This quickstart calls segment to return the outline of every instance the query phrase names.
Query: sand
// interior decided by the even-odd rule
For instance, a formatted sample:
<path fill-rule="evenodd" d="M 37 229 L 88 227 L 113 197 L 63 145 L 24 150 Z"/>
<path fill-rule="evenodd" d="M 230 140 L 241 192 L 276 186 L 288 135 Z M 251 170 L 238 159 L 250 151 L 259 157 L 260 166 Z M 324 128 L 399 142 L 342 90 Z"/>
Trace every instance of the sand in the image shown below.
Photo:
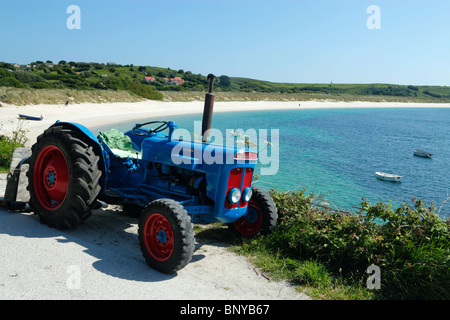
<path fill-rule="evenodd" d="M 121 122 L 136 120 L 138 122 L 143 119 L 156 118 L 160 120 L 170 120 L 170 116 L 186 114 L 199 114 L 199 121 L 203 111 L 204 101 L 181 102 L 142 101 L 144 102 L 98 104 L 94 103 L 89 103 L 62 105 L 35 105 L 19 106 L 5 105 L 0 108 L 0 134 L 10 134 L 13 129 L 21 128 L 28 131 L 29 144 L 33 144 L 40 133 L 58 120 L 79 123 L 89 128 L 100 127 L 111 125 Z M 357 102 L 311 101 L 297 101 L 281 102 L 271 101 L 223 102 L 215 102 L 214 112 L 228 112 L 288 109 L 351 108 L 386 108 L 419 107 L 450 108 L 450 104 L 438 103 L 408 103 L 386 102 Z M 18 120 L 18 113 L 33 116 L 44 117 L 43 121 Z"/>

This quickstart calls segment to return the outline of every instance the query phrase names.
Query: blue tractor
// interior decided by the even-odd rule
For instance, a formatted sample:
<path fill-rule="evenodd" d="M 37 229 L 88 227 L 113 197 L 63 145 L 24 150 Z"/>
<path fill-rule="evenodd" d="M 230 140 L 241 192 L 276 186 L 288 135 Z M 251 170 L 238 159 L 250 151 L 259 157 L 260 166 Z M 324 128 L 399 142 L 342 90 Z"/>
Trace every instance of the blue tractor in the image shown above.
<path fill-rule="evenodd" d="M 213 90 L 214 76 L 209 74 L 210 86 L 206 95 L 202 126 L 203 142 L 177 140 L 172 137 L 177 125 L 171 121 L 153 121 L 136 125 L 124 135 L 130 138 L 134 150 L 125 154 L 110 147 L 104 136 L 96 136 L 81 124 L 62 122 L 57 122 L 43 132 L 32 147 L 31 156 L 18 164 L 29 163 L 27 174 L 30 197 L 29 205 L 44 224 L 60 229 L 75 228 L 91 215 L 91 211 L 103 203 L 120 204 L 129 209 L 134 207 L 139 213 L 139 244 L 145 260 L 151 267 L 164 273 L 173 273 L 187 265 L 194 252 L 194 237 L 193 224 L 206 224 L 218 221 L 228 224 L 232 230 L 243 236 L 269 233 L 276 225 L 278 216 L 274 202 L 268 193 L 262 189 L 252 186 L 252 179 L 258 154 L 246 149 L 206 143 L 211 123 L 214 100 Z M 14 173 L 9 175 L 5 203 L 14 208 L 14 192 L 17 187 L 19 167 Z"/>

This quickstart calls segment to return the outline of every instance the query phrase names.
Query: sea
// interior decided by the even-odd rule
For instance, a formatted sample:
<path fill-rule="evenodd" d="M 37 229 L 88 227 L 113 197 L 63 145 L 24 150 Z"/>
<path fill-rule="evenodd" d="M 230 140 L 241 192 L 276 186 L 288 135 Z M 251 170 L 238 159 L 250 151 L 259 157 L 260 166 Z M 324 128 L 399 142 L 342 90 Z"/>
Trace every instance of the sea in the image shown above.
<path fill-rule="evenodd" d="M 320 203 L 339 210 L 357 211 L 364 197 L 371 205 L 380 202 L 391 203 L 394 209 L 403 202 L 410 202 L 414 198 L 421 199 L 429 205 L 433 204 L 441 217 L 445 219 L 450 218 L 450 200 L 446 201 L 450 195 L 450 109 L 442 108 L 377 108 L 299 109 L 231 112 L 213 114 L 212 127 L 223 134 L 223 143 L 241 145 L 245 135 L 256 132 L 256 136 L 250 135 L 247 145 L 262 156 L 255 171 L 259 176 L 255 184 L 267 190 L 273 188 L 285 191 L 306 189 L 306 193 L 314 193 Z M 176 121 L 178 128 L 183 128 L 192 133 L 201 127 L 202 114 L 173 116 L 168 119 L 156 119 Z M 375 172 L 393 173 L 402 176 L 400 182 L 392 182 L 380 180 L 375 177 Z M 434 154 L 431 158 L 414 157 L 413 148 L 421 149 Z M 136 121 L 117 124 L 112 127 L 124 132 L 130 130 Z M 150 118 L 140 119 L 140 123 L 157 120 Z M 96 128 L 98 132 L 108 130 L 111 126 L 105 128 Z M 220 141 L 220 135 L 213 135 L 214 141 Z"/>

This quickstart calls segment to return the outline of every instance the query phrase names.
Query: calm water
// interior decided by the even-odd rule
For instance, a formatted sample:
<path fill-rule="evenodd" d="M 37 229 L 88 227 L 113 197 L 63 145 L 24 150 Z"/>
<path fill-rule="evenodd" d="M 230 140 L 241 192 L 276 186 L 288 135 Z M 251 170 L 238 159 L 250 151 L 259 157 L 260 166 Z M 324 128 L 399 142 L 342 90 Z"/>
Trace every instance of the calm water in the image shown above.
<path fill-rule="evenodd" d="M 379 201 L 391 202 L 395 205 L 402 201 L 409 201 L 414 197 L 425 199 L 430 204 L 432 200 L 438 209 L 446 198 L 450 183 L 450 175 L 448 169 L 450 161 L 450 109 L 413 108 L 409 109 L 354 109 L 290 110 L 226 113 L 215 113 L 213 119 L 213 127 L 220 129 L 225 135 L 226 129 L 269 129 L 279 129 L 279 168 L 277 174 L 261 176 L 257 184 L 267 189 L 271 187 L 287 190 L 306 187 L 308 191 L 320 194 L 335 206 L 344 209 L 360 205 L 361 198 L 365 197 L 372 203 Z M 179 128 L 185 128 L 193 132 L 194 122 L 201 120 L 201 114 L 191 116 L 177 116 L 162 120 L 172 120 L 177 122 Z M 373 176 L 376 171 L 395 173 L 403 176 L 401 184 L 378 180 Z M 423 149 L 434 154 L 432 159 L 421 158 L 413 156 L 412 148 Z M 450 213 L 450 203 L 446 203 L 441 210 L 441 216 L 447 218 Z M 125 123 L 114 127 L 122 131 L 130 129 L 134 123 Z M 141 123 L 148 119 L 141 119 Z"/>

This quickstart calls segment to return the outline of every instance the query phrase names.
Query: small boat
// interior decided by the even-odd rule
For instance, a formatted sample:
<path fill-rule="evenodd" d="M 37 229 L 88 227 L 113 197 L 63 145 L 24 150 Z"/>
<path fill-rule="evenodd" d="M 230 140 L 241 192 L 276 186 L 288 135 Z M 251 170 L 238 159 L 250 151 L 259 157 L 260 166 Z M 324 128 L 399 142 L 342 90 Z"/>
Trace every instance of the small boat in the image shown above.
<path fill-rule="evenodd" d="M 19 114 L 19 118 L 21 119 L 28 120 L 40 121 L 43 120 L 43 116 L 42 115 L 39 117 L 30 116 L 21 114 Z"/>
<path fill-rule="evenodd" d="M 399 182 L 402 177 L 403 176 L 388 173 L 376 172 L 375 171 L 375 176 L 379 179 L 387 181 L 398 182 Z"/>
<path fill-rule="evenodd" d="M 413 149 L 414 155 L 420 157 L 432 158 L 430 157 L 434 154 L 418 149 Z"/>

